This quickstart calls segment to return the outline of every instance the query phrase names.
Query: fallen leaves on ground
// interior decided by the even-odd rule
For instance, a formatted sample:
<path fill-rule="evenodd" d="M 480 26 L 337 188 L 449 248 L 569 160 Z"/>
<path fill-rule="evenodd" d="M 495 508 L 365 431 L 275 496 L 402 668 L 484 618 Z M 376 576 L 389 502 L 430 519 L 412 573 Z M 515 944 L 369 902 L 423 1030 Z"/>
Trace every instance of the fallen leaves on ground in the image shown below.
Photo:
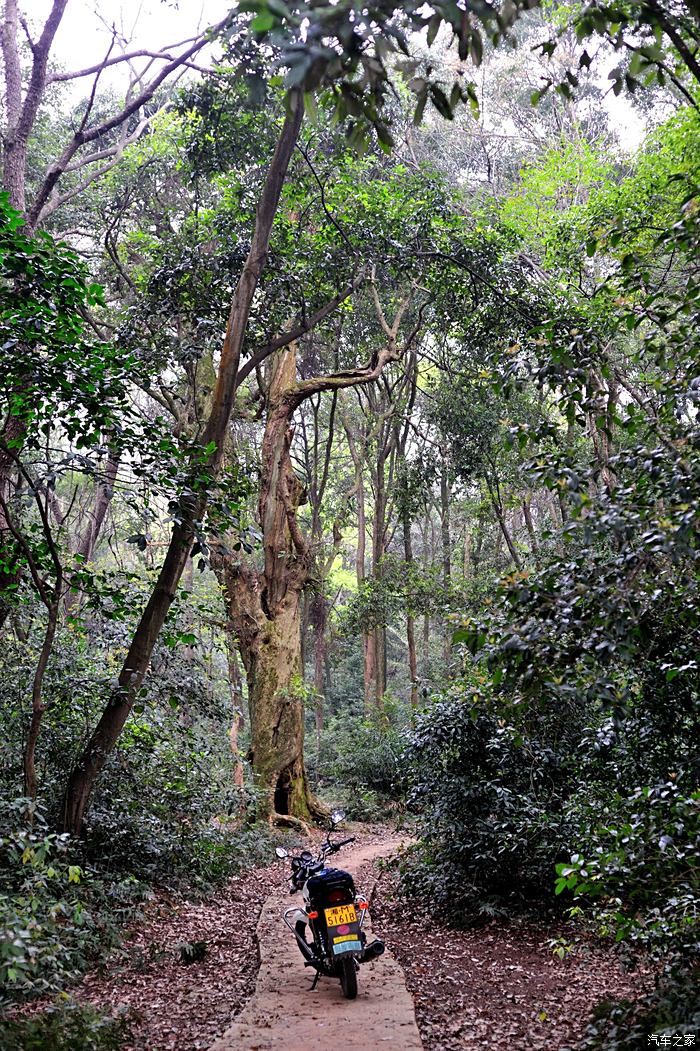
<path fill-rule="evenodd" d="M 416 1008 L 416 1017 L 426 1051 L 462 1051 L 478 1047 L 559 1050 L 576 1044 L 583 1034 L 592 1010 L 603 1000 L 638 997 L 651 982 L 648 972 L 625 973 L 615 949 L 579 941 L 562 961 L 547 942 L 562 934 L 571 943 L 571 929 L 547 930 L 527 922 L 493 921 L 482 927 L 461 931 L 439 926 L 431 918 L 416 913 L 396 896 L 395 876 L 381 872 L 372 907 L 373 926 L 402 965 Z"/>
<path fill-rule="evenodd" d="M 258 967 L 255 933 L 261 906 L 276 882 L 283 878 L 282 866 L 277 865 L 235 876 L 209 900 L 173 905 L 166 898 L 156 910 L 157 914 L 138 927 L 100 969 L 87 974 L 73 992 L 74 997 L 113 1012 L 125 1007 L 134 1018 L 133 1037 L 122 1051 L 197 1051 L 208 1047 L 240 1010 L 254 988 Z"/>

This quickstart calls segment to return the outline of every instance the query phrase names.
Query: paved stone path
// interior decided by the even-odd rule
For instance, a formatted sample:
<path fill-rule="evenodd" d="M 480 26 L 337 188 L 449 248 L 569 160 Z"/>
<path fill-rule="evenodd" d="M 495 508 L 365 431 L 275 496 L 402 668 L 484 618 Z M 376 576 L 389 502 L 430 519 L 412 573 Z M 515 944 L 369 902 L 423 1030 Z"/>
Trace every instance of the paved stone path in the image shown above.
<path fill-rule="evenodd" d="M 362 965 L 359 972 L 359 991 L 356 1001 L 343 999 L 339 979 L 320 978 L 313 994 L 310 990 L 315 971 L 306 968 L 293 936 L 282 920 L 282 911 L 300 900 L 300 895 L 290 895 L 285 882 L 264 904 L 257 929 L 260 965 L 255 992 L 233 1025 L 211 1046 L 210 1051 L 342 1051 L 422 1051 L 423 1047 L 416 1024 L 413 1000 L 406 988 L 402 969 L 388 951 L 372 963 Z M 355 874 L 362 866 L 379 857 L 387 856 L 402 842 L 398 837 L 380 843 L 345 849 L 337 855 L 336 865 Z M 368 894 L 370 887 L 358 885 L 358 889 Z M 365 928 L 370 934 L 371 926 L 365 920 Z"/>

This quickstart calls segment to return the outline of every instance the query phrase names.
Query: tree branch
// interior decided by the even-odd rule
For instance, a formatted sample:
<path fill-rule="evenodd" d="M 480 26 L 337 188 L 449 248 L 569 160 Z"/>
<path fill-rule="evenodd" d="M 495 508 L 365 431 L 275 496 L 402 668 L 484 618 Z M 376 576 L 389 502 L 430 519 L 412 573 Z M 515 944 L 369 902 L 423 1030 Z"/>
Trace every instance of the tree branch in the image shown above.
<path fill-rule="evenodd" d="M 100 63 L 77 71 L 54 73 L 47 78 L 47 85 L 78 79 L 90 76 L 114 65 L 125 62 L 130 62 L 134 59 L 144 57 L 166 61 L 174 61 L 176 57 L 170 53 L 174 49 L 185 45 L 199 38 L 197 37 L 189 37 L 177 43 L 167 46 L 161 51 L 154 51 L 145 49 L 129 52 L 125 52 L 107 59 Z"/>
<path fill-rule="evenodd" d="M 347 299 L 359 288 L 366 278 L 363 270 L 344 289 L 306 320 L 272 340 L 267 344 L 256 349 L 240 368 L 238 373 L 237 386 L 241 385 L 251 372 L 259 366 L 269 355 L 293 342 L 312 330 L 334 311 L 339 305 Z"/>
<path fill-rule="evenodd" d="M 109 149 L 90 156 L 65 169 L 64 173 L 77 171 L 101 157 L 111 157 L 108 163 L 93 171 L 78 184 L 60 195 L 56 194 L 50 197 L 44 205 L 36 219 L 37 223 L 47 218 L 69 201 L 82 192 L 90 185 L 107 173 L 120 162 L 125 148 L 136 142 L 150 122 L 155 114 L 151 114 L 142 120 L 133 133 L 122 139 Z"/>
<path fill-rule="evenodd" d="M 129 101 L 121 110 L 92 127 L 79 129 L 65 148 L 61 156 L 51 165 L 39 189 L 29 214 L 30 224 L 36 225 L 57 183 L 80 148 L 121 125 L 151 100 L 159 87 L 171 74 L 206 45 L 211 39 L 229 21 L 227 17 L 195 40 L 187 50 L 167 63 L 142 91 Z M 56 0 L 56 4 L 65 5 L 66 0 Z"/>

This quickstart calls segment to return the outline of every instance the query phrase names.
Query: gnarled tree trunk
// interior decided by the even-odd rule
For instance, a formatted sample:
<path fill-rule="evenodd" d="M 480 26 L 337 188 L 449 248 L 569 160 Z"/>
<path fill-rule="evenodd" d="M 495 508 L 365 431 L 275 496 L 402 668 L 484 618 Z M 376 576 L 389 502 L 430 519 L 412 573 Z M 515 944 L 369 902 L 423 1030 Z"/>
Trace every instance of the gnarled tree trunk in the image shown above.
<path fill-rule="evenodd" d="M 311 546 L 301 533 L 296 514 L 303 497 L 302 486 L 294 472 L 290 454 L 293 414 L 305 400 L 319 393 L 371 383 L 379 377 L 386 364 L 401 357 L 396 336 L 408 299 L 400 307 L 392 326 L 388 324 L 377 301 L 377 311 L 387 338 L 386 347 L 375 353 L 367 366 L 300 381 L 296 379 L 296 343 L 292 343 L 276 355 L 269 384 L 260 471 L 259 519 L 262 528 L 264 563 L 261 569 L 236 560 L 231 553 L 220 552 L 214 557 L 227 594 L 229 621 L 234 627 L 247 675 L 251 730 L 251 764 L 259 793 L 259 816 L 269 818 L 303 820 L 322 815 L 324 810 L 309 791 L 303 761 L 304 727 L 301 651 L 301 599 L 314 570 Z M 334 530 L 334 541 L 339 544 L 340 534 Z"/>
<path fill-rule="evenodd" d="M 251 740 L 250 758 L 256 786 L 259 792 L 258 811 L 260 818 L 291 817 L 307 821 L 320 813 L 320 808 L 308 791 L 303 759 L 304 737 L 304 706 L 301 691 L 301 652 L 300 639 L 302 574 L 292 574 L 285 594 L 279 598 L 273 610 L 265 610 L 261 601 L 265 586 L 264 573 L 234 561 L 230 554 L 218 559 L 218 575 L 225 587 L 230 623 L 234 630 L 247 677 Z"/>
<path fill-rule="evenodd" d="M 322 812 L 309 793 L 304 766 L 304 712 L 301 653 L 301 596 L 310 576 L 311 564 L 308 546 L 300 535 L 295 516 L 302 495 L 301 486 L 293 470 L 290 453 L 292 435 L 291 418 L 296 405 L 284 397 L 296 381 L 296 355 L 294 345 L 279 353 L 269 391 L 267 419 L 262 449 L 259 512 L 263 533 L 264 567 L 260 569 L 241 563 L 230 554 L 217 556 L 220 577 L 226 589 L 229 621 L 235 632 L 247 677 L 251 738 L 250 759 L 259 796 L 258 811 L 260 818 L 295 818 L 306 821 Z"/>

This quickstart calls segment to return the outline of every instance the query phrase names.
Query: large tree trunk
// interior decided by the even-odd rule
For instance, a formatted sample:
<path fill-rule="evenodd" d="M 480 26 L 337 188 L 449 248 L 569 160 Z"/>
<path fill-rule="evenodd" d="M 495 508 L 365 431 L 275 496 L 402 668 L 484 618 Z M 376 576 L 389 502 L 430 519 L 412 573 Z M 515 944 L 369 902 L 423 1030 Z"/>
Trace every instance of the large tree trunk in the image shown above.
<path fill-rule="evenodd" d="M 304 711 L 301 676 L 300 606 L 302 593 L 313 571 L 312 551 L 299 526 L 296 513 L 304 490 L 293 469 L 290 453 L 293 414 L 305 400 L 319 392 L 370 383 L 380 376 L 384 365 L 400 356 L 395 340 L 402 314 L 400 310 L 391 328 L 384 322 L 388 345 L 365 367 L 296 382 L 296 345 L 292 343 L 278 355 L 271 371 L 260 470 L 259 518 L 262 529 L 264 561 L 263 569 L 233 563 L 230 555 L 222 556 L 226 565 L 229 614 L 235 627 L 247 673 L 251 723 L 251 763 L 260 794 L 259 816 L 297 820 L 325 813 L 309 792 L 303 763 Z"/>
<path fill-rule="evenodd" d="M 289 451 L 292 437 L 291 419 L 295 406 L 284 398 L 296 379 L 296 352 L 293 346 L 278 353 L 269 390 L 267 418 L 262 448 L 259 514 L 263 536 L 264 566 L 261 570 L 235 561 L 231 554 L 218 556 L 226 589 L 230 622 L 235 630 L 247 677 L 251 740 L 250 758 L 258 797 L 258 814 L 262 819 L 287 818 L 308 821 L 322 810 L 309 794 L 303 759 L 304 737 L 304 706 L 302 689 L 301 630 L 302 594 L 309 577 L 311 565 L 307 546 L 299 532 L 295 515 L 303 490 L 294 473 Z"/>
<path fill-rule="evenodd" d="M 174 525 L 166 555 L 155 585 L 135 632 L 113 694 L 69 778 L 63 802 L 63 825 L 69 831 L 79 835 L 92 788 L 115 745 L 145 677 L 155 644 L 173 600 L 194 539 L 195 524 L 205 513 L 209 491 L 202 491 L 199 479 L 202 471 L 201 458 L 195 457 L 193 486 L 202 495 L 181 499 L 178 522 Z M 233 296 L 211 409 L 202 440 L 202 448 L 214 448 L 208 463 L 210 476 L 215 479 L 219 472 L 239 378 L 239 364 L 251 306 L 266 259 L 271 231 L 286 174 L 302 121 L 303 103 L 297 91 L 291 94 L 289 108 L 261 194 L 250 251 Z"/>
<path fill-rule="evenodd" d="M 259 812 L 266 817 L 275 814 L 309 820 L 319 811 L 309 796 L 303 759 L 304 739 L 304 704 L 299 688 L 301 683 L 300 644 L 300 592 L 292 588 L 276 608 L 274 618 L 262 626 L 263 633 L 258 633 L 256 643 L 246 654 L 251 728 L 251 759 L 256 783 L 261 794 Z"/>
<path fill-rule="evenodd" d="M 304 706 L 301 691 L 301 576 L 297 576 L 272 610 L 265 610 L 262 598 L 266 585 L 264 573 L 236 561 L 231 553 L 215 556 L 215 569 L 225 589 L 230 624 L 234 630 L 247 678 L 251 741 L 250 758 L 258 799 L 258 815 L 263 819 L 291 817 L 306 821 L 318 815 L 320 809 L 308 792 L 303 759 L 304 737 Z"/>

